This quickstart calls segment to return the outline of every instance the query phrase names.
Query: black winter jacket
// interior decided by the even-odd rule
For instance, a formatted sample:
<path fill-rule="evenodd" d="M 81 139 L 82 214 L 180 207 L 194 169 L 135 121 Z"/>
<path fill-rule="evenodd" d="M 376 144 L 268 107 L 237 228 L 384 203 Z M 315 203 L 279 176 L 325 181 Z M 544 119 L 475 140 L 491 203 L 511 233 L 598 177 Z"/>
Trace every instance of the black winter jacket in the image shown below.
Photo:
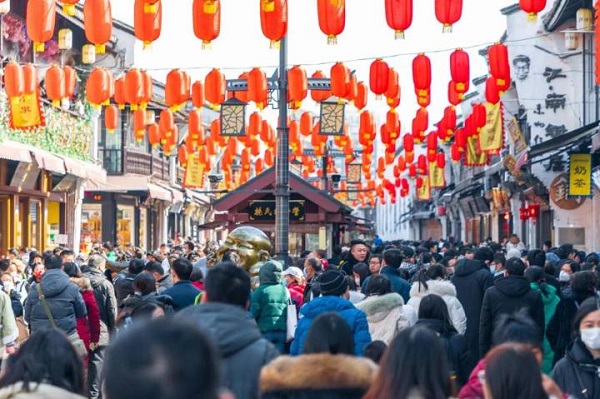
<path fill-rule="evenodd" d="M 478 359 L 481 357 L 479 353 L 479 333 L 481 309 L 484 295 L 486 290 L 493 285 L 493 277 L 488 267 L 481 262 L 473 260 L 463 259 L 458 261 L 455 267 L 455 272 L 450 281 L 456 286 L 457 297 L 463 306 L 467 320 L 467 325 L 465 335 L 468 347 L 472 355 Z"/>
<path fill-rule="evenodd" d="M 280 354 L 269 341 L 262 337 L 254 319 L 249 312 L 241 307 L 222 303 L 206 303 L 196 306 L 186 307 L 175 316 L 184 320 L 189 320 L 209 332 L 215 343 L 222 359 L 222 385 L 230 390 L 235 398 L 242 398 L 253 399 L 259 397 L 259 378 L 262 367 Z"/>
<path fill-rule="evenodd" d="M 517 313 L 520 309 L 526 309 L 528 314 L 538 327 L 541 342 L 543 341 L 545 324 L 543 301 L 539 292 L 530 288 L 530 283 L 524 276 L 509 276 L 495 281 L 495 285 L 486 291 L 483 301 L 480 320 L 480 353 L 483 357 L 491 347 L 491 341 L 493 332 L 496 327 L 501 315 Z"/>
<path fill-rule="evenodd" d="M 439 337 L 443 340 L 444 346 L 447 350 L 448 358 L 451 371 L 457 382 L 457 389 L 459 389 L 468 381 L 470 374 L 476 363 L 476 359 L 474 359 L 467 346 L 467 342 L 464 336 L 455 332 L 450 332 L 446 331 L 444 324 L 441 320 L 427 319 L 419 319 L 415 325 L 423 326 L 437 333 Z"/>
<path fill-rule="evenodd" d="M 117 302 L 117 306 L 120 307 L 124 299 L 125 299 L 129 296 L 134 294 L 133 283 L 136 275 L 128 272 L 121 272 L 117 277 L 114 282 L 114 288 Z"/>
<path fill-rule="evenodd" d="M 115 327 L 117 312 L 117 302 L 113 285 L 107 280 L 103 272 L 95 268 L 86 266 L 82 268 L 82 274 L 90 280 L 99 311 L 100 319 L 100 334 L 99 345 L 102 346 L 108 345 L 109 341 L 109 337 Z"/>
<path fill-rule="evenodd" d="M 566 356 L 557 363 L 552 373 L 552 378 L 558 385 L 565 394 L 571 395 L 570 397 L 578 399 L 596 399 L 600 398 L 600 359 L 594 359 L 581 340 L 578 338 L 568 347 Z M 582 391 L 587 390 L 585 395 Z"/>
<path fill-rule="evenodd" d="M 87 315 L 86 307 L 78 288 L 75 284 L 72 284 L 67 274 L 59 269 L 50 269 L 45 272 L 40 282 L 44 296 L 57 327 L 69 335 L 76 332 L 76 319 Z M 25 303 L 25 319 L 29 325 L 32 333 L 52 327 L 48 316 L 43 305 L 40 301 L 37 289 L 34 286 L 31 290 Z"/>

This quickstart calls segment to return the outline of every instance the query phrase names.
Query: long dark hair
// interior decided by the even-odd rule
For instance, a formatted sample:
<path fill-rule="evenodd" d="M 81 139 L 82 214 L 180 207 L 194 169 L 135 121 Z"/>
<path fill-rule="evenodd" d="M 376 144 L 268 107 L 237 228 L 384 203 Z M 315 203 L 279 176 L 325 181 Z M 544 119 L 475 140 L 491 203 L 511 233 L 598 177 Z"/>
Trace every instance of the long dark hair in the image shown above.
<path fill-rule="evenodd" d="M 443 323 L 445 332 L 450 335 L 458 333 L 457 331 L 451 323 L 450 317 L 447 305 L 443 298 L 435 294 L 430 294 L 423 297 L 419 305 L 418 318 L 421 319 L 428 319 L 441 320 Z"/>
<path fill-rule="evenodd" d="M 431 265 L 426 269 L 422 269 L 419 273 L 417 277 L 417 281 L 419 284 L 419 291 L 421 286 L 424 286 L 426 291 L 429 290 L 429 285 L 428 287 L 427 281 L 432 280 L 437 280 L 438 278 L 445 279 L 446 275 L 444 269 L 441 265 L 434 264 L 436 265 Z"/>
<path fill-rule="evenodd" d="M 582 321 L 586 316 L 595 311 L 600 310 L 600 298 L 595 296 L 585 299 L 581 304 L 577 312 L 574 317 L 572 327 L 572 337 L 575 338 L 580 336 L 580 332 L 579 327 Z"/>
<path fill-rule="evenodd" d="M 549 290 L 546 283 L 546 274 L 543 268 L 538 266 L 529 266 L 525 271 L 525 276 L 530 283 L 536 283 L 539 285 L 541 293 L 546 297 L 550 294 Z"/>
<path fill-rule="evenodd" d="M 0 380 L 0 387 L 6 387 L 20 382 L 23 383 L 23 390 L 27 392 L 35 391 L 37 385 L 44 383 L 52 385 L 77 394 L 84 394 L 85 389 L 82 363 L 74 348 L 65 335 L 57 329 L 48 329 L 36 332 L 28 338 L 17 353 L 8 359 L 7 370 Z"/>
<path fill-rule="evenodd" d="M 354 355 L 354 341 L 352 332 L 347 322 L 335 312 L 326 312 L 315 318 L 310 328 L 303 346 L 303 354 L 316 353 L 322 353 Z"/>
<path fill-rule="evenodd" d="M 360 279 L 360 284 L 363 284 L 364 282 L 370 274 L 370 272 L 369 265 L 363 262 L 359 262 L 353 266 L 353 273 L 357 273 L 359 275 Z"/>
<path fill-rule="evenodd" d="M 396 398 L 407 398 L 411 392 L 417 392 L 425 399 L 446 399 L 454 393 L 450 378 L 450 374 L 446 352 L 440 340 L 436 334 L 427 328 L 417 326 L 402 330 L 392 341 L 390 346 L 382 361 L 378 374 L 375 381 L 363 399 Z"/>
<path fill-rule="evenodd" d="M 549 398 L 542 387 L 542 380 L 537 361 L 533 352 L 534 347 L 529 345 L 515 343 L 514 342 L 497 346 L 485 357 L 485 378 L 486 384 L 490 391 L 491 395 L 494 399 L 544 399 Z"/>

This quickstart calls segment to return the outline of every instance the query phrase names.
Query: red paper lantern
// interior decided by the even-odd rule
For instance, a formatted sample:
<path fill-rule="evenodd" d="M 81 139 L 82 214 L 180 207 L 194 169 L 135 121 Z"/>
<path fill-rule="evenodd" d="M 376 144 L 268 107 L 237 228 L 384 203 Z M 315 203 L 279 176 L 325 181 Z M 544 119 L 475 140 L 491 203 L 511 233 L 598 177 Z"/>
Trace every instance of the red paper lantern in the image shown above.
<path fill-rule="evenodd" d="M 412 134 L 408 133 L 406 133 L 403 139 L 404 149 L 407 153 L 412 153 L 414 150 L 414 138 Z"/>
<path fill-rule="evenodd" d="M 330 78 L 331 95 L 336 97 L 345 98 L 347 94 L 348 84 L 350 81 L 350 72 L 348 68 L 341 62 L 336 62 L 331 68 L 331 73 L 330 71 L 331 79 Z"/>
<path fill-rule="evenodd" d="M 435 155 L 437 152 L 437 134 L 434 132 L 432 132 L 427 135 L 427 153 L 428 159 L 432 159 L 435 160 Z"/>
<path fill-rule="evenodd" d="M 214 107 L 221 104 L 225 101 L 226 83 L 226 79 L 224 74 L 217 68 L 213 68 L 207 75 L 205 79 L 205 96 L 207 101 Z"/>
<path fill-rule="evenodd" d="M 76 72 L 74 68 L 70 66 L 64 66 L 63 69 L 65 80 L 65 97 L 70 100 L 75 94 L 75 89 L 77 80 L 77 76 Z"/>
<path fill-rule="evenodd" d="M 445 168 L 446 164 L 446 158 L 444 153 L 443 152 L 439 152 L 436 157 L 436 163 L 438 168 L 443 169 Z"/>
<path fill-rule="evenodd" d="M 104 119 L 105 127 L 108 133 L 113 133 L 118 126 L 119 116 L 119 111 L 117 105 L 110 105 L 105 108 L 104 113 Z"/>
<path fill-rule="evenodd" d="M 162 22 L 162 2 L 159 0 L 151 7 L 148 6 L 149 4 L 147 0 L 135 0 L 134 9 L 134 33 L 137 39 L 143 42 L 145 48 L 160 37 Z"/>
<path fill-rule="evenodd" d="M 161 136 L 161 134 L 158 123 L 153 123 L 148 126 L 148 140 L 151 145 L 155 148 L 160 144 Z"/>
<path fill-rule="evenodd" d="M 431 61 L 425 54 L 421 53 L 414 58 L 412 65 L 413 79 L 415 90 L 415 92 L 419 97 L 426 94 L 424 92 L 429 90 L 431 85 Z"/>
<path fill-rule="evenodd" d="M 528 219 L 529 217 L 529 208 L 525 206 L 522 206 L 519 210 L 519 214 L 520 220 L 524 221 Z"/>
<path fill-rule="evenodd" d="M 11 60 L 4 69 L 4 79 L 5 89 L 7 94 L 9 98 L 18 97 L 22 95 L 24 91 L 24 82 L 23 69 L 21 65 L 16 62 Z"/>
<path fill-rule="evenodd" d="M 218 37 L 220 33 L 221 11 L 220 0 L 193 0 L 193 26 L 195 36 L 202 41 L 202 49 L 210 47 L 212 41 Z"/>
<path fill-rule="evenodd" d="M 472 114 L 473 121 L 476 131 L 478 132 L 486 125 L 487 121 L 487 112 L 485 106 L 481 104 L 478 103 L 473 105 Z"/>
<path fill-rule="evenodd" d="M 289 96 L 288 101 L 291 105 L 291 109 L 296 109 L 300 108 L 303 100 L 307 97 L 308 91 L 308 81 L 306 71 L 302 67 L 298 66 L 294 66 L 288 70 L 288 92 Z"/>
<path fill-rule="evenodd" d="M 463 97 L 463 95 L 459 93 L 458 92 L 456 88 L 457 84 L 453 81 L 450 81 L 448 85 L 448 99 L 449 103 L 455 106 L 459 105 L 462 101 Z"/>
<path fill-rule="evenodd" d="M 145 109 L 148 103 L 149 104 L 152 99 L 153 93 L 153 83 L 152 78 L 148 72 L 144 70 L 141 70 L 141 85 L 142 83 L 141 92 L 141 101 L 140 106 Z"/>
<path fill-rule="evenodd" d="M 165 104 L 174 111 L 178 111 L 183 103 L 184 103 L 190 98 L 189 89 L 187 85 L 187 82 L 189 78 L 185 72 L 178 69 L 173 69 L 167 74 L 165 86 Z"/>
<path fill-rule="evenodd" d="M 464 151 L 466 148 L 467 141 L 467 137 L 465 129 L 461 128 L 456 130 L 454 137 L 454 144 L 459 151 Z"/>
<path fill-rule="evenodd" d="M 466 93 L 469 89 L 470 77 L 470 62 L 468 53 L 460 49 L 457 49 L 451 54 L 450 59 L 450 66 L 452 81 L 456 82 L 455 83 L 455 89 L 458 94 L 462 94 Z"/>
<path fill-rule="evenodd" d="M 135 111 L 142 101 L 143 95 L 143 78 L 140 69 L 133 68 L 126 72 L 124 86 L 125 84 L 125 94 L 127 101 L 131 105 L 131 109 Z"/>
<path fill-rule="evenodd" d="M 511 81 L 510 78 L 510 67 L 507 47 L 499 42 L 490 47 L 489 52 L 489 56 L 490 73 L 496 80 L 497 85 L 500 92 L 506 91 L 510 86 Z"/>
<path fill-rule="evenodd" d="M 205 98 L 204 85 L 202 81 L 197 81 L 192 84 L 191 93 L 192 103 L 196 109 L 203 109 L 205 102 Z"/>
<path fill-rule="evenodd" d="M 358 82 L 357 85 L 357 93 L 354 99 L 354 105 L 359 111 L 365 108 L 367 104 L 368 100 L 368 90 L 366 84 L 363 82 Z"/>
<path fill-rule="evenodd" d="M 450 146 L 451 159 L 452 159 L 454 163 L 458 163 L 461 159 L 462 157 L 462 153 L 456 144 L 456 143 Z"/>
<path fill-rule="evenodd" d="M 96 67 L 91 72 L 86 83 L 86 95 L 89 103 L 97 107 L 108 102 L 111 96 L 111 92 L 114 92 L 114 87 L 110 87 L 114 84 L 111 73 L 106 68 Z"/>
<path fill-rule="evenodd" d="M 546 6 L 547 0 L 519 0 L 519 4 L 521 9 L 528 14 L 527 17 L 528 21 L 535 22 L 537 18 L 537 14 L 544 10 Z"/>
<path fill-rule="evenodd" d="M 452 32 L 452 25 L 459 21 L 462 15 L 462 0 L 435 0 L 435 11 L 436 17 L 439 22 L 443 24 L 443 32 Z"/>
<path fill-rule="evenodd" d="M 493 77 L 488 77 L 486 81 L 485 89 L 485 93 L 486 101 L 492 104 L 497 104 L 500 100 L 500 91 L 497 84 L 497 80 Z"/>
<path fill-rule="evenodd" d="M 404 32 L 411 26 L 413 18 L 413 0 L 386 0 L 385 5 L 386 21 L 389 27 L 395 31 L 395 39 L 404 39 Z"/>
<path fill-rule="evenodd" d="M 113 24 L 111 9 L 110 0 L 85 0 L 83 8 L 83 14 L 85 34 L 88 41 L 95 45 L 97 54 L 105 54 L 105 44 L 110 41 L 112 34 L 112 22 Z"/>
<path fill-rule="evenodd" d="M 398 106 L 391 106 L 390 99 L 397 99 L 399 104 L 401 89 L 400 91 L 399 77 L 398 72 L 393 68 L 389 68 L 389 78 L 388 85 L 387 89 L 384 94 L 388 100 L 388 104 L 391 108 L 395 108 Z"/>
<path fill-rule="evenodd" d="M 270 41 L 270 46 L 271 48 L 279 46 L 279 41 L 287 34 L 288 14 L 287 0 L 260 0 L 260 14 L 261 28 L 263 33 Z"/>
<path fill-rule="evenodd" d="M 536 220 L 538 219 L 540 211 L 540 205 L 538 204 L 530 204 L 528 208 L 529 210 L 529 218 L 535 221 Z"/>
<path fill-rule="evenodd" d="M 337 44 L 337 36 L 341 34 L 345 27 L 345 0 L 317 0 L 319 26 L 321 30 L 327 37 L 327 44 Z"/>
<path fill-rule="evenodd" d="M 60 4 L 61 2 L 63 4 L 62 8 L 64 13 L 67 15 L 71 16 L 75 16 L 76 12 L 76 8 L 75 5 L 80 1 L 78 0 L 60 0 Z M 2 2 L 5 0 L 1 0 L 0 2 Z"/>
<path fill-rule="evenodd" d="M 370 67 L 370 88 L 373 93 L 377 96 L 381 96 L 387 91 L 389 83 L 389 75 L 390 71 L 389 67 L 387 63 L 381 59 L 377 59 L 373 61 Z"/>
<path fill-rule="evenodd" d="M 46 70 L 45 79 L 46 94 L 49 100 L 51 100 L 54 107 L 59 107 L 62 99 L 66 97 L 66 92 L 64 70 L 57 65 L 53 65 Z"/>
<path fill-rule="evenodd" d="M 54 0 L 30 0 L 27 2 L 26 21 L 26 30 L 29 37 L 33 42 L 33 50 L 36 52 L 43 52 L 45 48 L 45 42 L 49 41 L 53 35 L 55 26 L 56 4 Z"/>
<path fill-rule="evenodd" d="M 248 100 L 254 101 L 257 107 L 262 110 L 266 107 L 268 100 L 268 87 L 266 73 L 259 68 L 252 68 L 248 76 Z"/>
<path fill-rule="evenodd" d="M 311 98 L 316 102 L 320 102 L 325 100 L 331 97 L 332 95 L 331 91 L 329 90 L 313 90 L 315 89 L 311 90 Z M 323 72 L 319 70 L 314 72 L 311 76 L 311 78 L 316 79 L 325 79 L 326 77 L 323 73 Z"/>

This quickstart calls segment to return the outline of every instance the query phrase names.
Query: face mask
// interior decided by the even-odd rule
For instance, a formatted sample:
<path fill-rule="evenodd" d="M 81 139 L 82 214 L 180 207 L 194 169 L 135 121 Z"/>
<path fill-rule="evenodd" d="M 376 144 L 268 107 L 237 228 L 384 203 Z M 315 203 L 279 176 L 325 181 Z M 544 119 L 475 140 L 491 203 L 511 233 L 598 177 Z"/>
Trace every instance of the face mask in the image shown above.
<path fill-rule="evenodd" d="M 581 339 L 586 346 L 587 347 L 592 350 L 600 350 L 600 328 L 591 328 L 587 329 L 583 329 L 580 331 L 581 335 Z"/>
<path fill-rule="evenodd" d="M 451 267 L 446 269 L 447 270 L 447 274 L 449 275 L 454 274 L 455 270 L 454 271 L 454 267 Z"/>
<path fill-rule="evenodd" d="M 494 274 L 495 274 L 496 270 L 496 266 L 495 265 L 491 265 L 489 268 L 491 273 Z"/>
<path fill-rule="evenodd" d="M 355 280 L 354 280 L 357 286 L 360 287 L 361 283 L 360 285 L 360 280 L 359 278 L 355 278 Z"/>
<path fill-rule="evenodd" d="M 4 288 L 5 292 L 9 293 L 13 290 L 14 286 L 13 283 L 8 282 L 4 282 Z"/>
<path fill-rule="evenodd" d="M 570 280 L 570 276 L 567 272 L 563 271 L 560 271 L 559 276 L 559 281 L 562 282 L 569 282 Z"/>
<path fill-rule="evenodd" d="M 282 282 L 282 283 L 284 287 L 288 287 L 289 283 L 287 279 L 284 279 Z"/>

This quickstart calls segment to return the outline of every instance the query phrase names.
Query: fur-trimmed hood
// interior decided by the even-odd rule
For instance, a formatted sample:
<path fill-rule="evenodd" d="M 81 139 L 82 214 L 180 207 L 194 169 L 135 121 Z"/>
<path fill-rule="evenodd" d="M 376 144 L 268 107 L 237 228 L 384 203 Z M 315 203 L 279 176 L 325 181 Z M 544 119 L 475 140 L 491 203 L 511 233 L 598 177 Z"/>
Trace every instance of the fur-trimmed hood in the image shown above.
<path fill-rule="evenodd" d="M 387 314 L 391 311 L 396 308 L 400 308 L 404 305 L 404 301 L 401 295 L 394 293 L 389 293 L 384 295 L 367 297 L 366 299 L 356 305 L 357 308 L 362 310 L 369 317 L 375 314 L 382 313 Z"/>
<path fill-rule="evenodd" d="M 411 287 L 410 296 L 413 297 L 422 297 L 429 294 L 436 294 L 442 297 L 445 296 L 451 296 L 456 297 L 457 295 L 455 286 L 449 281 L 445 280 L 430 280 L 426 282 L 428 289 L 426 289 L 424 285 L 418 282 L 414 282 Z"/>
<path fill-rule="evenodd" d="M 90 290 L 92 289 L 91 280 L 85 277 L 70 277 L 71 282 L 75 284 L 79 289 L 81 291 L 85 291 Z"/>
<path fill-rule="evenodd" d="M 368 389 L 372 383 L 378 371 L 378 366 L 369 359 L 345 355 L 317 354 L 309 354 L 295 357 L 281 356 L 275 359 L 263 368 L 260 375 L 260 393 L 285 390 L 294 390 L 355 389 Z"/>

